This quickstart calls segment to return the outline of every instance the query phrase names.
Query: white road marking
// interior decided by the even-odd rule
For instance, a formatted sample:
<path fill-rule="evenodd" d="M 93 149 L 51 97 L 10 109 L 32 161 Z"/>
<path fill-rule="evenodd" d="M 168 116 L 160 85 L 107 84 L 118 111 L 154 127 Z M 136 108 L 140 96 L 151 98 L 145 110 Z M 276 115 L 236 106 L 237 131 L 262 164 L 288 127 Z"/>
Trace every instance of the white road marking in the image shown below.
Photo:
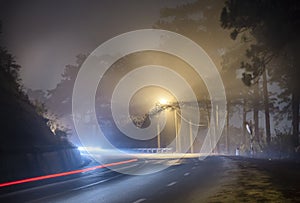
<path fill-rule="evenodd" d="M 135 167 L 139 165 L 140 164 L 133 164 L 135 165 L 126 166 L 118 168 L 116 169 L 118 170 L 122 170 Z"/>
<path fill-rule="evenodd" d="M 178 182 L 175 181 L 170 183 L 166 186 L 169 187 L 174 185 Z"/>
<path fill-rule="evenodd" d="M 170 169 L 169 172 L 175 171 L 175 169 Z"/>
<path fill-rule="evenodd" d="M 44 202 L 43 200 L 49 199 L 60 196 L 64 194 L 66 194 L 70 192 L 79 190 L 84 189 L 90 187 L 94 185 L 100 184 L 110 180 L 112 180 L 118 177 L 122 176 L 122 174 L 118 175 L 117 175 L 113 177 L 102 180 L 95 183 L 90 184 L 79 187 L 72 189 L 57 193 L 53 195 L 47 196 L 37 199 L 30 201 L 33 202 Z M 43 185 L 46 186 L 48 185 Z M 30 188 L 33 189 L 35 188 Z"/>
<path fill-rule="evenodd" d="M 75 191 L 80 190 L 91 187 L 92 186 L 96 185 L 109 181 L 118 177 L 122 176 L 122 174 L 121 174 L 114 176 L 110 178 L 109 178 L 96 182 L 86 185 L 72 189 L 71 190 L 71 191 Z"/>
<path fill-rule="evenodd" d="M 140 203 L 146 201 L 146 199 L 144 198 L 140 198 L 142 199 L 139 199 L 133 202 L 134 203 Z"/>
<path fill-rule="evenodd" d="M 184 174 L 184 176 L 188 176 L 190 173 L 189 174 L 188 172 Z"/>
<path fill-rule="evenodd" d="M 192 169 L 196 169 L 195 165 L 193 168 L 192 166 Z"/>

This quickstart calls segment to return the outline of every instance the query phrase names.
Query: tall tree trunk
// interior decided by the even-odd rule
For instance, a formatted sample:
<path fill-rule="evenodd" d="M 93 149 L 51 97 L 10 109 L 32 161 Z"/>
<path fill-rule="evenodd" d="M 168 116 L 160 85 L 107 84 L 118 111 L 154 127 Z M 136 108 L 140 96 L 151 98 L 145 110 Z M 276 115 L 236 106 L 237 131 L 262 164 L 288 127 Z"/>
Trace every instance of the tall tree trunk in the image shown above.
<path fill-rule="evenodd" d="M 299 145 L 299 93 L 297 92 L 297 88 L 294 88 L 294 90 L 292 96 L 292 117 L 293 137 L 293 144 L 295 147 Z"/>
<path fill-rule="evenodd" d="M 271 139 L 270 122 L 269 104 L 268 90 L 267 81 L 267 77 L 266 68 L 265 71 L 263 73 L 263 87 L 264 101 L 265 117 L 266 136 L 266 141 L 269 147 Z"/>
<path fill-rule="evenodd" d="M 253 97 L 254 95 L 253 101 L 254 99 L 253 108 L 253 112 L 254 128 L 254 136 L 257 142 L 260 143 L 259 126 L 259 114 L 258 116 L 259 112 L 259 81 L 258 83 L 254 85 L 254 92 Z"/>
<path fill-rule="evenodd" d="M 245 125 L 247 121 L 246 120 L 247 111 L 246 108 L 246 98 L 244 98 L 243 101 L 243 122 L 242 126 L 243 125 L 242 129 L 243 137 L 243 144 L 246 145 L 246 136 L 248 136 L 246 133 L 246 127 Z"/>
<path fill-rule="evenodd" d="M 219 117 L 218 119 L 219 114 L 218 105 L 213 105 L 214 117 L 215 130 L 213 131 L 215 131 L 214 136 L 214 142 L 216 145 L 216 153 L 219 153 L 220 151 L 220 143 L 219 141 L 221 140 L 217 140 L 217 135 L 219 123 Z"/>
<path fill-rule="evenodd" d="M 230 106 L 228 101 L 227 104 L 227 108 L 226 123 L 226 135 L 225 139 L 226 149 L 226 153 L 229 154 L 229 110 Z"/>

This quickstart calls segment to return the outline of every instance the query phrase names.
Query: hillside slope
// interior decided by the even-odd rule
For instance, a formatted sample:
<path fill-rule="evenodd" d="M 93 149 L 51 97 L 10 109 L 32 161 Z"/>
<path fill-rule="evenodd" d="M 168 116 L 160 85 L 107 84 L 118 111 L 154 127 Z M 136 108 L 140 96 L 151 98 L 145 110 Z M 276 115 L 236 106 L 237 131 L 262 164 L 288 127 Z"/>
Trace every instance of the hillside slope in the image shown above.
<path fill-rule="evenodd" d="M 15 64 L 11 55 L 1 48 L 0 53 L 0 110 L 1 114 L 0 119 L 0 162 L 1 182 L 22 178 L 58 172 L 76 168 L 82 165 L 81 155 L 76 148 L 66 140 L 54 135 L 47 125 L 47 120 L 38 114 L 26 95 L 20 90 L 20 86 L 18 82 L 18 72 L 19 66 Z"/>

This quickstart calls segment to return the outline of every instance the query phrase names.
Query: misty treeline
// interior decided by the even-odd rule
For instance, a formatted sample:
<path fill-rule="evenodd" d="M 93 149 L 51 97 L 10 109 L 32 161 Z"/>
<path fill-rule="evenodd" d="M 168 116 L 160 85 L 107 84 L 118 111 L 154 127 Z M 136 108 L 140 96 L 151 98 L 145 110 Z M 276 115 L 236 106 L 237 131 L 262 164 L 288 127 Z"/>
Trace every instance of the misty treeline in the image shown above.
<path fill-rule="evenodd" d="M 12 99 L 21 101 L 32 107 L 37 115 L 43 118 L 45 122 L 52 132 L 60 138 L 65 139 L 69 130 L 65 125 L 61 124 L 58 120 L 58 115 L 53 112 L 46 101 L 48 97 L 44 94 L 38 94 L 44 91 L 39 90 L 35 91 L 39 96 L 36 97 L 37 94 L 31 98 L 30 97 L 32 90 L 28 90 L 23 86 L 22 81 L 19 74 L 22 66 L 17 63 L 14 56 L 4 47 L 0 45 L 0 97 L 3 103 L 2 108 L 6 109 L 5 102 L 12 103 L 10 100 Z M 0 25 L 0 32 L 1 30 L 1 23 Z"/>
<path fill-rule="evenodd" d="M 232 152 L 236 147 L 240 147 L 245 151 L 249 150 L 249 135 L 245 128 L 245 122 L 251 122 L 253 129 L 256 150 L 269 153 L 276 152 L 290 154 L 294 152 L 299 144 L 299 59 L 299 46 L 300 10 L 299 0 L 279 1 L 251 0 L 241 1 L 229 0 L 222 3 L 218 0 L 208 1 L 200 1 L 179 5 L 174 8 L 165 8 L 161 10 L 160 19 L 154 24 L 153 28 L 165 29 L 185 35 L 203 47 L 218 66 L 226 90 L 228 115 L 224 135 L 220 141 L 220 145 L 226 145 L 226 150 Z M 62 79 L 55 89 L 46 92 L 40 91 L 27 91 L 31 98 L 37 98 L 61 118 L 71 114 L 71 105 L 72 91 L 76 76 L 87 55 L 77 55 L 76 65 L 67 65 L 62 75 Z"/>
<path fill-rule="evenodd" d="M 210 40 L 215 37 L 215 41 L 223 43 L 214 32 L 220 32 L 220 30 L 213 27 L 213 20 L 218 12 L 221 26 L 236 43 L 222 51 L 221 74 L 226 88 L 228 117 L 227 122 L 227 136 L 236 136 L 230 132 L 230 122 L 235 115 L 242 120 L 242 139 L 237 141 L 244 144 L 247 136 L 244 125 L 246 121 L 251 120 L 253 127 L 255 141 L 260 151 L 266 151 L 270 150 L 277 151 L 283 150 L 288 153 L 295 152 L 299 144 L 299 67 L 300 63 L 299 52 L 300 5 L 299 1 L 273 1 L 255 0 L 241 1 L 231 0 L 225 2 L 220 11 L 218 1 L 199 1 L 174 8 L 169 8 L 162 10 L 161 15 L 165 20 L 160 20 L 156 27 L 169 29 L 196 39 L 195 34 L 205 39 L 200 44 L 209 52 L 212 47 L 205 47 L 205 41 Z M 275 135 L 271 136 L 271 121 L 273 123 Z M 238 146 L 238 142 L 232 145 Z"/>
<path fill-rule="evenodd" d="M 33 107 L 35 110 L 36 114 L 44 118 L 47 124 L 54 133 L 60 137 L 66 137 L 68 129 L 63 126 L 64 125 L 60 126 L 55 115 L 49 112 L 45 104 L 38 99 L 30 100 L 25 89 L 22 84 L 22 81 L 19 74 L 21 67 L 15 60 L 14 56 L 4 47 L 0 47 L 0 89 L 1 87 L 0 96 L 2 98 L 2 102 L 6 102 L 4 100 L 5 97 L 8 103 L 9 99 L 14 99 L 22 101 Z M 5 108 L 4 104 L 1 108 Z"/>
<path fill-rule="evenodd" d="M 14 58 L 8 51 L 5 47 L 1 46 L 0 49 L 0 73 L 1 81 L 0 79 L 2 89 L 9 89 L 9 91 L 14 92 L 17 94 L 21 94 L 22 92 L 22 87 L 20 84 L 20 79 L 19 75 L 20 65 L 17 64 Z M 0 33 L 1 31 L 1 23 L 0 25 Z"/>
<path fill-rule="evenodd" d="M 58 130 L 52 129 L 55 119 L 49 119 L 49 114 L 45 104 L 37 100 L 30 100 L 27 94 L 26 88 L 22 85 L 22 81 L 19 74 L 22 67 L 17 63 L 14 56 L 4 46 L 0 46 L 0 105 L 1 113 L 0 126 L 2 131 L 0 150 L 6 151 L 9 150 L 18 150 L 22 149 L 30 150 L 31 147 L 36 147 L 39 145 L 44 145 L 42 146 L 58 144 L 59 145 L 69 144 L 66 139 L 66 132 L 62 130 Z M 0 25 L 0 34 L 1 32 L 1 23 Z M 19 143 L 15 143 L 18 139 Z M 53 136 L 54 134 L 58 136 Z M 34 126 L 34 128 L 30 127 Z"/>
<path fill-rule="evenodd" d="M 272 139 L 270 125 L 270 114 L 273 113 L 275 120 L 275 126 L 286 122 L 287 136 L 290 136 L 286 140 L 296 151 L 299 144 L 299 75 L 300 71 L 299 67 L 300 63 L 299 55 L 300 35 L 300 5 L 299 1 L 292 0 L 284 1 L 266 1 L 262 0 L 246 1 L 240 1 L 233 0 L 226 1 L 220 19 L 222 28 L 231 30 L 230 37 L 234 40 L 241 40 L 240 46 L 236 47 L 233 52 L 239 50 L 243 52 L 245 56 L 237 67 L 243 70 L 242 77 L 242 81 L 247 87 L 247 91 L 242 93 L 244 97 L 242 104 L 245 112 L 247 112 L 247 104 L 253 112 L 254 130 L 254 135 L 259 142 L 262 138 L 259 134 L 259 111 L 264 111 L 264 124 L 267 146 L 271 146 Z M 280 132 L 274 127 L 278 136 L 282 136 L 284 132 Z M 227 69 L 234 68 L 227 60 Z M 230 49 L 225 59 L 231 57 Z M 272 87 L 276 89 L 273 93 L 268 89 Z M 247 46 L 246 51 L 243 50 L 243 46 Z M 246 99 L 251 100 L 251 105 Z"/>

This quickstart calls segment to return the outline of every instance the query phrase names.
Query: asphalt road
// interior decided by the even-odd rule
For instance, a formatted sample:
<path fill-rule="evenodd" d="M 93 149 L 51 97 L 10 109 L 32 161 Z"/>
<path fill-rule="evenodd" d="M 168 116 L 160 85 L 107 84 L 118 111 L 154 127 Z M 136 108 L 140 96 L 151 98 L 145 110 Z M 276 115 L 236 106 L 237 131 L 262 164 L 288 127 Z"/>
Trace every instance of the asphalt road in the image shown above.
<path fill-rule="evenodd" d="M 0 202 L 81 202 L 106 202 L 110 203 L 169 202 L 296 202 L 300 201 L 300 175 L 298 175 L 300 164 L 294 163 L 231 157 L 216 157 L 209 157 L 202 161 L 195 158 L 183 159 L 175 165 L 157 173 L 146 175 L 126 175 L 105 169 L 91 172 L 65 180 L 60 180 L 53 183 L 49 183 L 12 193 L 6 194 L 0 198 Z M 125 170 L 144 170 L 145 162 L 143 160 L 123 166 Z M 149 160 L 147 164 L 151 164 L 154 167 L 162 164 L 167 165 L 171 163 L 169 161 L 155 160 Z"/>

